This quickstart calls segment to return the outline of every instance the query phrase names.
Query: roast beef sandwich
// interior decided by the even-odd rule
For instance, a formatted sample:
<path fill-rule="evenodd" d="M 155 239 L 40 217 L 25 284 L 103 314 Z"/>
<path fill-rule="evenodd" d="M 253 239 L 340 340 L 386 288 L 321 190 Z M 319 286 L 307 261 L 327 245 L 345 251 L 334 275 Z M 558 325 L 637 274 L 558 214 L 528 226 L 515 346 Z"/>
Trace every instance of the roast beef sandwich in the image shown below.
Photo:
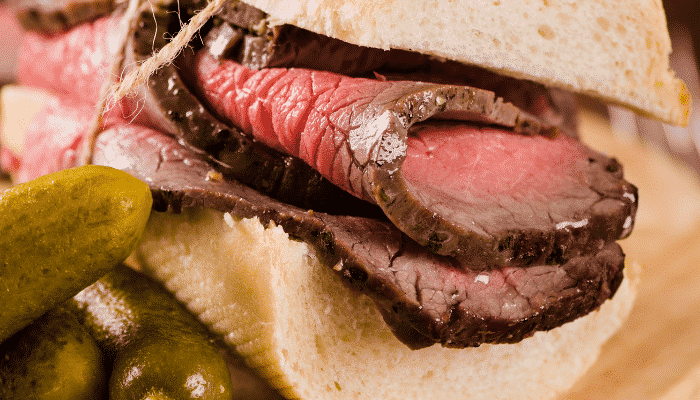
<path fill-rule="evenodd" d="M 622 166 L 611 156 L 595 152 L 577 139 L 576 96 L 582 94 L 621 104 L 647 116 L 684 125 L 690 106 L 686 89 L 669 68 L 670 43 L 660 2 L 527 1 L 264 1 L 81 1 L 26 3 L 17 10 L 29 30 L 20 55 L 19 84 L 50 92 L 46 107 L 28 128 L 22 146 L 14 146 L 20 169 L 13 172 L 19 181 L 88 161 L 125 170 L 151 185 L 155 206 L 144 242 L 132 258 L 133 265 L 155 276 L 286 397 L 306 399 L 421 399 L 447 395 L 458 398 L 550 398 L 567 389 L 593 362 L 605 340 L 620 326 L 635 296 L 618 241 L 631 234 L 639 198 L 636 188 L 624 179 Z M 110 83 L 124 82 L 155 63 L 159 66 L 117 102 L 101 102 Z M 176 58 L 164 63 L 152 55 L 169 53 Z"/>

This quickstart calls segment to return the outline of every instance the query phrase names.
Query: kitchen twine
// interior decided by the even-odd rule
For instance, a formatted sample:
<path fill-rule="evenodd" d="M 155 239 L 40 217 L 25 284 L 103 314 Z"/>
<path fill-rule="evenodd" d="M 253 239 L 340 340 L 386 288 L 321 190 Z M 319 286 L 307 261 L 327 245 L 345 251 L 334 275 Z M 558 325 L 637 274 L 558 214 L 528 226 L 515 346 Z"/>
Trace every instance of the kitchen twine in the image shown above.
<path fill-rule="evenodd" d="M 132 94 L 135 89 L 146 84 L 150 76 L 163 66 L 172 63 L 179 53 L 185 48 L 192 38 L 212 16 L 218 14 L 228 0 L 209 0 L 207 6 L 193 16 L 188 23 L 183 26 L 176 36 L 159 51 L 146 60 L 119 81 L 115 82 L 120 75 L 125 56 L 126 46 L 130 35 L 136 27 L 136 22 L 143 7 L 149 6 L 148 1 L 140 0 L 129 0 L 128 7 L 121 19 L 117 31 L 119 48 L 111 67 L 110 78 L 105 80 L 101 88 L 99 101 L 85 141 L 81 150 L 79 165 L 91 164 L 97 137 L 103 128 L 104 116 L 119 100 Z"/>

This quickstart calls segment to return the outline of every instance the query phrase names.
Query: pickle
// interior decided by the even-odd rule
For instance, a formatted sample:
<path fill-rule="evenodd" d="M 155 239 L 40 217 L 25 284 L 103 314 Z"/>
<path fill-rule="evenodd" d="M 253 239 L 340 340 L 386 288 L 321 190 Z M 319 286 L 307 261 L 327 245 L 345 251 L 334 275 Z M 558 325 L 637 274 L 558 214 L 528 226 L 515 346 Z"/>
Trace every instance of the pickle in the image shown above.
<path fill-rule="evenodd" d="M 128 257 L 140 240 L 150 213 L 152 202 L 150 191 L 146 184 L 121 171 L 107 167 L 89 165 L 46 175 L 26 183 L 17 185 L 0 194 L 0 289 L 0 343 L 58 304 L 70 298 L 108 272 Z"/>
<path fill-rule="evenodd" d="M 106 377 L 102 355 L 95 342 L 75 316 L 61 306 L 50 311 L 30 325 L 13 336 L 0 346 L 0 398 L 8 400 L 16 399 L 53 400 L 88 400 L 99 399 L 104 395 L 106 388 Z"/>
<path fill-rule="evenodd" d="M 77 295 L 68 303 L 91 334 L 112 363 L 112 371 L 109 383 L 110 400 L 137 399 L 229 399 L 233 398 L 231 377 L 224 357 L 208 331 L 157 282 L 125 266 L 120 266 Z"/>

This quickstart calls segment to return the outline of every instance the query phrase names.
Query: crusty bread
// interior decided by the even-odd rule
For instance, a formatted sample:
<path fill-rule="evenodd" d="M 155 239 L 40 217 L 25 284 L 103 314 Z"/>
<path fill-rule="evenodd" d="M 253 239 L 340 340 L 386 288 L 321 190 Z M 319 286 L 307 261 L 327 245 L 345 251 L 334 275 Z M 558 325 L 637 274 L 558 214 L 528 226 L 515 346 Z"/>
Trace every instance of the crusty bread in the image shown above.
<path fill-rule="evenodd" d="M 661 0 L 624 0 L 607 2 L 588 0 L 454 0 L 450 1 L 400 0 L 367 1 L 363 0 L 243 0 L 271 15 L 272 24 L 288 23 L 358 45 L 381 48 L 401 48 L 482 66 L 513 76 L 596 96 L 604 100 L 625 105 L 643 114 L 676 124 L 687 124 L 691 99 L 683 82 L 675 77 L 669 66 L 670 42 Z"/>
<path fill-rule="evenodd" d="M 603 343 L 619 327 L 629 311 L 634 297 L 634 278 L 627 278 L 612 301 L 606 301 L 599 311 L 549 332 L 541 333 L 516 345 L 489 345 L 468 349 L 446 349 L 437 345 L 413 352 L 396 340 L 386 326 L 371 300 L 347 289 L 330 268 L 319 263 L 311 247 L 291 239 L 280 227 L 265 227 L 256 219 L 239 220 L 215 210 L 186 210 L 180 215 L 154 213 L 143 242 L 133 259 L 138 266 L 159 279 L 196 314 L 244 356 L 248 362 L 289 398 L 314 400 L 331 399 L 426 399 L 443 396 L 460 399 L 548 399 L 569 388 L 595 360 Z"/>

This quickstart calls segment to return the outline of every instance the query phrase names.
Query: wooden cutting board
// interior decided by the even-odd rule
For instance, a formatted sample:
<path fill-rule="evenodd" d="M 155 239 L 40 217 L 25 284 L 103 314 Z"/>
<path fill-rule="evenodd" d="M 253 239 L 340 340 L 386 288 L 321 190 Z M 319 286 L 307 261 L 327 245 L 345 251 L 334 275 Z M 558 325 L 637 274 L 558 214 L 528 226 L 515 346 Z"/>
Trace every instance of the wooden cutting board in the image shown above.
<path fill-rule="evenodd" d="M 628 257 L 639 261 L 643 267 L 638 298 L 624 327 L 606 344 L 598 361 L 563 399 L 589 400 L 594 399 L 700 399 L 700 180 L 689 170 L 675 162 L 671 157 L 637 143 L 623 143 L 615 138 L 602 115 L 588 108 L 581 114 L 583 141 L 618 158 L 624 166 L 626 178 L 639 188 L 639 210 L 635 229 L 631 237 L 621 243 Z"/>

